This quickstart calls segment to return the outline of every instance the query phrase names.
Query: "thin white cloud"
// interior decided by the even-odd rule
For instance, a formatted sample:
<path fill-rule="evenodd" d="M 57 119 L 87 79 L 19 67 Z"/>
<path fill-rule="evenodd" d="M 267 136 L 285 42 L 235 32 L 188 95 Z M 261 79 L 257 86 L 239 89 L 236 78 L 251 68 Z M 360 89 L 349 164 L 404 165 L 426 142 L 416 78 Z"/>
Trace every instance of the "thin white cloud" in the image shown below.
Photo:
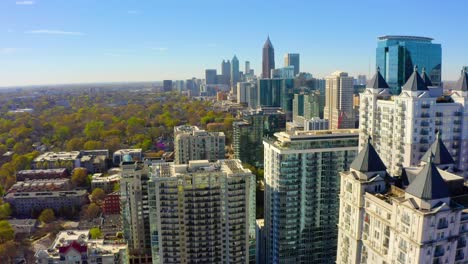
<path fill-rule="evenodd" d="M 21 48 L 5 47 L 4 48 L 0 48 L 0 54 L 10 54 L 15 53 L 21 50 L 24 50 Z"/>
<path fill-rule="evenodd" d="M 34 5 L 35 3 L 35 1 L 16 1 L 16 5 Z"/>
<path fill-rule="evenodd" d="M 150 49 L 162 52 L 166 51 L 169 49 L 166 47 L 153 47 Z"/>
<path fill-rule="evenodd" d="M 69 35 L 80 36 L 85 34 L 81 32 L 70 31 L 56 30 L 43 29 L 40 29 L 38 30 L 34 30 L 28 31 L 25 33 L 32 34 L 36 34 L 55 35 Z"/>
<path fill-rule="evenodd" d="M 128 9 L 127 14 L 134 15 L 142 13 L 138 10 L 129 10 Z"/>
<path fill-rule="evenodd" d="M 210 43 L 209 42 L 208 47 L 217 47 L 217 44 L 215 43 Z"/>
<path fill-rule="evenodd" d="M 104 53 L 105 56 L 116 57 L 120 57 L 123 55 L 116 53 Z"/>

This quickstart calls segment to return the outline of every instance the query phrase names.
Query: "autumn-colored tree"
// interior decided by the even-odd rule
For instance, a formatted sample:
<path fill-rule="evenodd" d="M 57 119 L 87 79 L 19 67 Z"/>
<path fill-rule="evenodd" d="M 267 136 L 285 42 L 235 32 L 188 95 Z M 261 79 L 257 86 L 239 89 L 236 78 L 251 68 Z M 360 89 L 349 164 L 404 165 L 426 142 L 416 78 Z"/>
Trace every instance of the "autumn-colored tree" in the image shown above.
<path fill-rule="evenodd" d="M 1 220 L 0 223 L 0 243 L 3 243 L 7 241 L 15 239 L 14 238 L 14 230 L 10 224 L 7 220 Z"/>
<path fill-rule="evenodd" d="M 88 179 L 87 181 L 88 175 L 87 170 L 84 168 L 75 168 L 73 171 L 71 179 L 71 182 L 76 186 L 82 187 L 86 187 L 88 183 Z"/>
<path fill-rule="evenodd" d="M 91 196 L 93 201 L 99 201 L 103 199 L 106 195 L 105 191 L 102 189 L 100 188 L 96 188 L 92 191 Z"/>
<path fill-rule="evenodd" d="M 47 208 L 42 211 L 38 218 L 42 223 L 49 223 L 55 221 L 55 214 L 53 210 L 49 208 Z"/>
<path fill-rule="evenodd" d="M 102 233 L 100 229 L 96 227 L 95 228 L 91 228 L 89 231 L 90 235 L 92 239 L 97 239 L 102 238 Z"/>
<path fill-rule="evenodd" d="M 4 203 L 0 205 L 0 220 L 6 219 L 7 218 L 12 214 L 12 210 L 10 204 L 8 203 Z"/>
<path fill-rule="evenodd" d="M 88 219 L 92 219 L 97 217 L 99 214 L 101 210 L 99 206 L 95 203 L 91 203 L 85 207 L 84 217 Z"/>

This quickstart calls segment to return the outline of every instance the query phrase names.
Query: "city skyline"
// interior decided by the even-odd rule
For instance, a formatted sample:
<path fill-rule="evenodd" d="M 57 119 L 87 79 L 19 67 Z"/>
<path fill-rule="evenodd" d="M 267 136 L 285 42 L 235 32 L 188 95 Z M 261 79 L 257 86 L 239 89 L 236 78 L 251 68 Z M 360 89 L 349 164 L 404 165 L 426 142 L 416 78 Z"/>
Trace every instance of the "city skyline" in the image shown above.
<path fill-rule="evenodd" d="M 372 75 L 375 71 L 375 52 L 378 37 L 385 35 L 414 35 L 434 38 L 434 42 L 442 44 L 442 80 L 456 80 L 460 67 L 465 66 L 468 53 L 463 45 L 468 37 L 455 32 L 466 3 L 449 1 L 441 5 L 428 5 L 421 1 L 404 2 L 395 1 L 385 7 L 385 12 L 399 14 L 391 19 L 381 18 L 381 7 L 379 3 L 352 2 L 336 1 L 319 5 L 301 0 L 286 7 L 276 3 L 265 5 L 264 1 L 225 3 L 207 1 L 193 3 L 188 1 L 162 2 L 140 1 L 136 3 L 98 3 L 89 0 L 79 1 L 21 1 L 7 0 L 0 3 L 0 83 L 0 87 L 25 85 L 99 82 L 152 81 L 187 79 L 192 77 L 203 78 L 205 69 L 218 68 L 220 59 L 237 55 L 241 64 L 248 60 L 257 74 L 261 72 L 261 48 L 268 34 L 275 48 L 276 60 L 280 62 L 283 54 L 293 52 L 300 53 L 302 71 L 309 72 L 318 77 L 324 77 L 337 70 L 347 71 L 353 76 L 360 74 Z M 320 23 L 327 18 L 327 12 L 314 12 L 313 18 L 308 15 L 311 9 L 330 9 L 338 4 L 342 7 L 336 10 L 336 20 L 326 24 Z M 224 17 L 249 17 L 248 20 L 237 19 L 229 20 Z M 353 13 L 353 19 L 344 19 L 339 17 Z M 412 21 L 426 21 L 424 26 Z"/>

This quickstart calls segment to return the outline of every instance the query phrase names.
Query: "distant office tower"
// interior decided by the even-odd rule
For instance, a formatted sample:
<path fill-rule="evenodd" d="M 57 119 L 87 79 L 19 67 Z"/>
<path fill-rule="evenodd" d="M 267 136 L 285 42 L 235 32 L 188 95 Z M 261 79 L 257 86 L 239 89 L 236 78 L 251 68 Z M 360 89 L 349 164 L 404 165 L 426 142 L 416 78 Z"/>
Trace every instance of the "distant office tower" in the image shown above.
<path fill-rule="evenodd" d="M 257 85 L 253 82 L 238 82 L 237 85 L 237 91 L 236 93 L 237 103 L 248 104 L 250 88 L 251 90 L 253 85 L 254 86 Z"/>
<path fill-rule="evenodd" d="M 123 236 L 128 244 L 130 264 L 134 264 L 143 263 L 147 264 L 151 263 L 151 251 L 150 228 L 148 205 L 148 164 L 141 162 L 134 162 L 130 156 L 125 155 L 121 164 L 120 196 L 121 220 L 122 218 Z"/>
<path fill-rule="evenodd" d="M 379 38 L 376 51 L 376 65 L 381 68 L 381 72 L 391 89 L 391 93 L 397 95 L 401 93 L 401 88 L 411 76 L 413 69 L 416 65 L 421 69 L 425 68 L 434 86 L 441 86 L 442 62 L 442 54 L 441 45 L 432 43 L 432 38 L 408 36 L 383 36 Z"/>
<path fill-rule="evenodd" d="M 250 73 L 250 61 L 245 61 L 245 73 L 246 75 Z"/>
<path fill-rule="evenodd" d="M 225 77 L 222 79 L 226 82 L 222 84 L 225 84 L 230 85 L 231 75 L 231 62 L 228 60 L 224 60 L 222 61 L 221 70 L 221 75 L 222 75 Z"/>
<path fill-rule="evenodd" d="M 344 72 L 335 72 L 330 76 L 326 78 L 326 95 L 324 113 L 324 118 L 329 120 L 330 129 L 355 128 L 353 104 L 353 77 L 348 76 L 348 73 Z"/>
<path fill-rule="evenodd" d="M 452 173 L 450 168 L 453 164 L 453 160 L 441 140 L 436 140 L 418 167 L 408 168 L 400 175 L 400 181 L 388 176 L 383 162 L 370 142 L 366 143 L 352 164 L 350 170 L 341 174 L 340 211 L 337 257 L 336 264 L 361 263 L 467 263 L 467 254 L 468 206 L 467 202 L 468 194 L 463 178 Z"/>
<path fill-rule="evenodd" d="M 295 75 L 299 74 L 300 70 L 300 57 L 298 53 L 288 53 L 284 55 L 284 67 L 293 66 L 294 68 L 294 75 Z"/>
<path fill-rule="evenodd" d="M 271 78 L 271 69 L 275 69 L 274 50 L 273 46 L 269 38 L 270 37 L 268 37 L 263 47 L 262 64 L 262 78 Z"/>
<path fill-rule="evenodd" d="M 200 94 L 200 86 L 197 84 L 196 79 L 192 78 L 194 79 L 187 79 L 185 83 L 186 85 L 186 90 L 189 91 L 191 96 L 199 96 Z"/>
<path fill-rule="evenodd" d="M 254 109 L 239 112 L 240 120 L 233 122 L 233 145 L 234 157 L 241 160 L 244 163 L 253 164 L 251 165 L 259 166 L 263 164 L 263 153 L 262 138 L 265 136 L 271 136 L 275 133 L 284 130 L 286 125 L 286 118 L 284 112 L 282 112 L 280 108 L 276 107 L 269 108 L 265 107 L 264 108 Z"/>
<path fill-rule="evenodd" d="M 151 233 L 154 238 L 152 249 L 153 257 L 161 263 L 249 263 L 249 250 L 255 248 L 255 177 L 250 170 L 243 168 L 239 160 L 221 160 L 212 163 L 205 161 L 190 161 L 188 165 L 178 165 L 170 163 L 161 163 L 152 167 L 150 186 L 150 199 Z"/>
<path fill-rule="evenodd" d="M 356 81 L 355 85 L 367 85 L 367 79 L 366 75 L 358 75 L 356 79 Z"/>
<path fill-rule="evenodd" d="M 239 61 L 236 56 L 235 54 L 233 58 L 231 61 L 231 78 L 230 82 L 231 87 L 231 91 L 234 91 L 237 85 L 237 83 L 239 80 L 240 75 L 239 70 Z"/>
<path fill-rule="evenodd" d="M 177 164 L 186 164 L 191 160 L 205 160 L 214 161 L 225 158 L 225 136 L 223 132 L 209 132 L 202 130 L 195 126 L 187 126 L 183 125 L 174 127 L 174 162 Z"/>
<path fill-rule="evenodd" d="M 258 82 L 258 105 L 261 106 L 276 107 L 280 107 L 281 103 L 281 93 L 282 79 L 259 79 Z"/>
<path fill-rule="evenodd" d="M 205 83 L 208 85 L 216 84 L 217 82 L 216 77 L 217 73 L 216 69 L 206 69 L 205 72 Z"/>
<path fill-rule="evenodd" d="M 273 69 L 271 71 L 271 78 L 280 78 L 284 79 L 288 78 L 289 79 L 293 79 L 295 75 L 294 72 L 294 66 L 287 66 L 283 68 Z"/>
<path fill-rule="evenodd" d="M 338 213 L 339 201 L 337 196 L 340 180 L 339 173 L 348 170 L 350 164 L 357 153 L 358 143 L 358 130 L 332 130 L 330 131 L 312 131 L 291 133 L 281 132 L 275 134 L 275 138 L 264 140 L 265 200 L 265 220 L 264 233 L 266 237 L 266 263 L 334 263 L 336 253 Z"/>
<path fill-rule="evenodd" d="M 172 91 L 172 80 L 164 80 L 163 83 L 163 91 L 167 92 L 168 91 Z"/>
<path fill-rule="evenodd" d="M 255 108 L 259 107 L 258 102 L 258 83 L 256 82 L 252 82 L 252 86 L 251 84 L 249 88 L 248 86 L 247 97 L 246 99 L 248 103 L 248 107 L 251 109 L 257 109 Z"/>
<path fill-rule="evenodd" d="M 258 79 L 258 106 L 277 107 L 282 107 L 286 114 L 291 115 L 292 111 L 293 89 L 294 83 L 294 79 Z"/>
<path fill-rule="evenodd" d="M 179 80 L 175 81 L 175 86 L 177 91 L 180 92 L 185 91 L 185 82 L 182 80 Z"/>
<path fill-rule="evenodd" d="M 400 95 L 391 97 L 389 87 L 378 69 L 376 74 L 370 82 L 367 89 L 360 96 L 360 111 L 359 126 L 363 133 L 360 139 L 361 147 L 366 142 L 368 136 L 372 136 L 372 143 L 392 175 L 400 175 L 402 167 L 413 166 L 417 164 L 435 137 L 436 132 L 440 131 L 443 140 L 455 160 L 458 169 L 464 173 L 465 178 L 468 178 L 468 87 L 468 78 L 466 72 L 463 72 L 451 96 L 444 96 L 441 87 L 427 87 L 430 81 L 424 72 L 422 78 L 416 68 L 404 86 Z"/>
<path fill-rule="evenodd" d="M 318 91 L 311 91 L 309 92 L 302 92 L 294 95 L 293 104 L 293 121 L 303 123 L 304 119 L 308 120 L 314 117 L 318 118 L 320 113 L 319 109 L 320 105 L 320 95 Z"/>
<path fill-rule="evenodd" d="M 304 131 L 319 130 L 327 130 L 329 129 L 329 125 L 328 120 L 322 119 L 321 119 L 318 117 L 314 117 L 310 119 L 305 119 L 304 124 Z"/>

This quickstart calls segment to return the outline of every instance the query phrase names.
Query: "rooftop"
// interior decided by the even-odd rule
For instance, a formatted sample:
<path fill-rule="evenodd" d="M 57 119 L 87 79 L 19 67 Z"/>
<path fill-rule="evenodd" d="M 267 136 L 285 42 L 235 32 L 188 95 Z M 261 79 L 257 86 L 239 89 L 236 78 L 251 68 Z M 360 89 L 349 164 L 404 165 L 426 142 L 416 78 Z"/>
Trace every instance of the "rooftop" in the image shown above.
<path fill-rule="evenodd" d="M 50 161 L 69 160 L 75 160 L 80 157 L 80 152 L 78 151 L 72 151 L 68 152 L 47 152 L 39 156 L 34 159 L 34 162 L 45 161 Z"/>
<path fill-rule="evenodd" d="M 393 40 L 412 41 L 418 41 L 431 42 L 433 39 L 434 38 L 416 36 L 412 36 L 396 35 L 387 35 L 383 36 L 377 38 L 380 40 Z"/>

